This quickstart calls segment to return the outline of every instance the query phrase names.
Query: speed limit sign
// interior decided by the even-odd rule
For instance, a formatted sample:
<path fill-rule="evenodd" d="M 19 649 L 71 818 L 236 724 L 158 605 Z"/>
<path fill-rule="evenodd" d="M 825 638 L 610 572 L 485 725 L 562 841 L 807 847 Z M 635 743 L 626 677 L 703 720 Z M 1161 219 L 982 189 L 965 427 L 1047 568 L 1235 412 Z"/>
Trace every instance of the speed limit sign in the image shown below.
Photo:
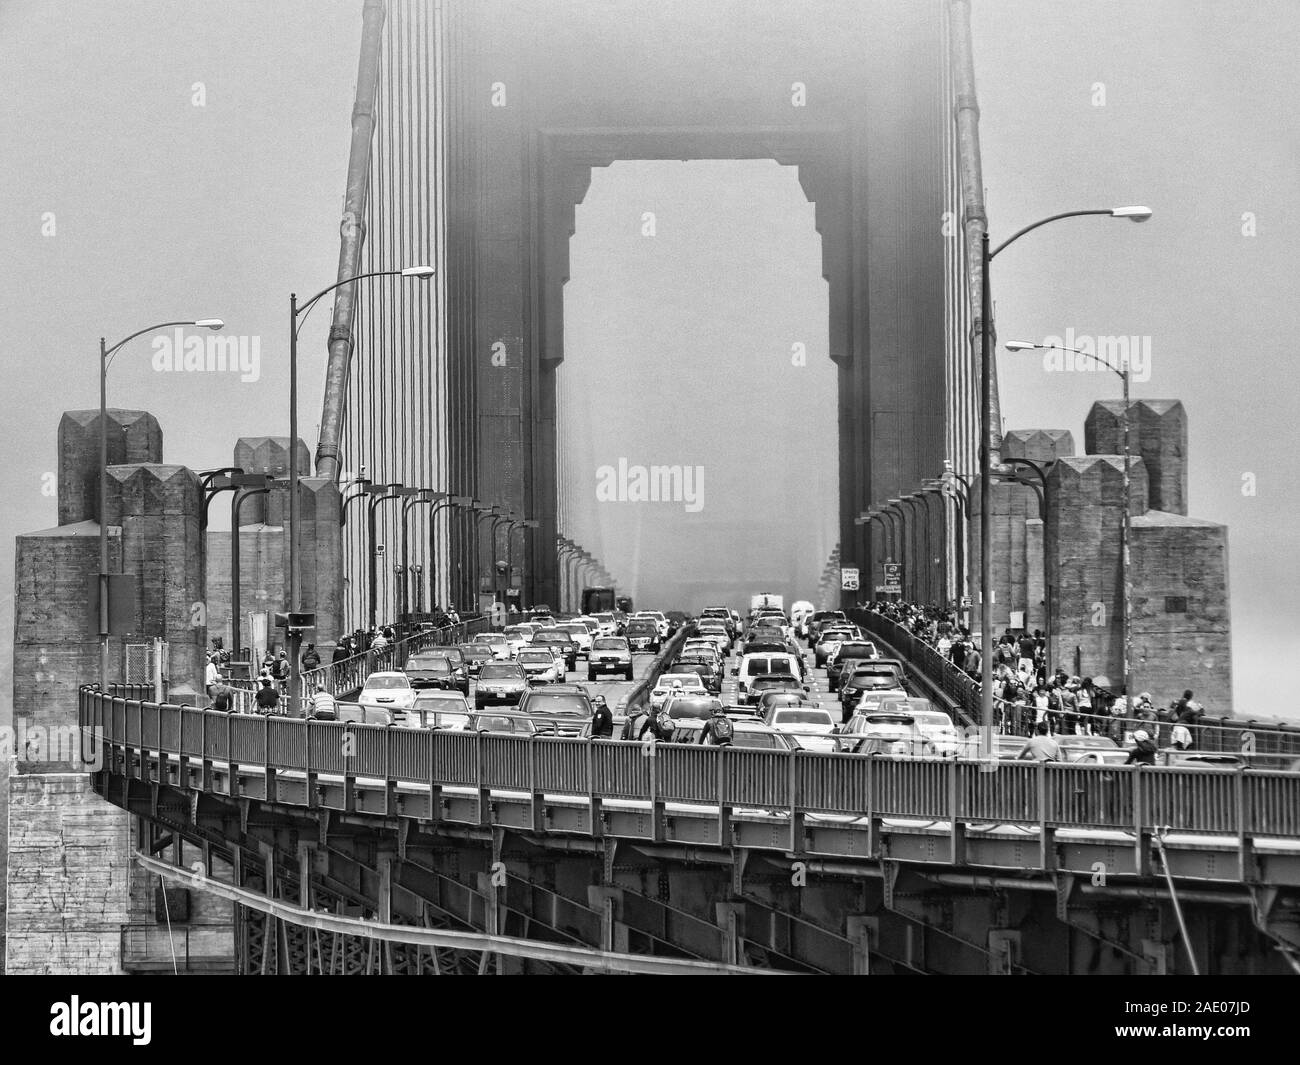
<path fill-rule="evenodd" d="M 841 589 L 847 591 L 855 591 L 859 589 L 859 569 L 852 567 L 845 567 L 841 569 Z"/>

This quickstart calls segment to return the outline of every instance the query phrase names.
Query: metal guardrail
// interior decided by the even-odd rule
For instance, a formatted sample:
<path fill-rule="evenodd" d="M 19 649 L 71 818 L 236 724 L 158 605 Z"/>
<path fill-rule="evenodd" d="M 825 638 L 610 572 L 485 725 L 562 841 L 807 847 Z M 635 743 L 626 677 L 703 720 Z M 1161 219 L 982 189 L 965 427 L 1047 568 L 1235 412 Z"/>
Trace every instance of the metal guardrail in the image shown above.
<path fill-rule="evenodd" d="M 687 639 L 694 631 L 694 623 L 686 623 L 681 626 L 666 643 L 662 644 L 659 652 L 651 662 L 642 679 L 635 684 L 626 697 L 623 705 L 627 711 L 647 705 L 650 694 L 662 674 L 673 661 Z"/>
<path fill-rule="evenodd" d="M 79 695 L 79 721 L 92 738 L 119 750 L 128 765 L 147 765 L 150 750 L 168 758 L 260 768 L 265 772 L 296 770 L 311 780 L 321 774 L 415 784 L 423 787 L 458 786 L 569 794 L 588 798 L 619 798 L 775 809 L 796 815 L 823 813 L 860 816 L 982 821 L 1150 832 L 1169 825 L 1179 832 L 1300 837 L 1300 773 L 1252 769 L 1072 765 L 1022 762 L 984 763 L 956 759 L 898 760 L 866 755 L 556 738 L 514 736 L 240 716 L 190 707 L 123 700 L 85 685 Z"/>
<path fill-rule="evenodd" d="M 976 723 L 981 719 L 980 684 L 946 658 L 933 646 L 893 620 L 872 611 L 852 610 L 848 612 L 850 620 L 895 647 L 911 667 L 948 696 Z M 1223 717 L 1217 718 L 1202 717 L 1195 726 L 1188 726 L 1194 737 L 1193 748 L 1204 752 L 1300 756 L 1300 727 Z M 1102 715 L 1076 715 L 1077 720 L 1088 722 L 1098 734 L 1111 735 L 1119 729 L 1129 732 L 1144 728 L 1161 746 L 1169 742 L 1174 722 Z M 1012 705 L 999 700 L 1002 709 Z"/>
<path fill-rule="evenodd" d="M 420 631 L 395 643 L 381 652 L 369 651 L 335 662 L 323 663 L 317 668 L 300 673 L 304 697 L 322 683 L 327 691 L 337 696 L 361 688 L 371 672 L 400 668 L 409 657 L 431 647 L 453 645 L 468 641 L 473 635 L 491 629 L 491 619 L 485 615 L 475 615 L 455 625 Z M 259 681 L 231 678 L 224 681 L 233 691 L 235 711 L 242 714 L 256 713 L 255 696 Z M 287 713 L 287 696 L 281 694 L 280 713 Z"/>

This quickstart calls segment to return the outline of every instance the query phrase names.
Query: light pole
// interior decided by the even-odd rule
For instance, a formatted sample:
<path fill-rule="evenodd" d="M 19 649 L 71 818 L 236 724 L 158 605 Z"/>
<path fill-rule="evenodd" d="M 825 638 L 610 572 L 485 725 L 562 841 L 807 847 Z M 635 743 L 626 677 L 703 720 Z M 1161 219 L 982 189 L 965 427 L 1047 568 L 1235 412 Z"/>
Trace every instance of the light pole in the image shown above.
<path fill-rule="evenodd" d="M 290 614 L 300 611 L 299 595 L 300 591 L 298 547 L 300 521 L 297 410 L 297 348 L 299 331 L 307 316 L 319 300 L 336 289 L 359 280 L 381 276 L 415 277 L 427 282 L 436 272 L 432 266 L 420 265 L 398 269 L 365 272 L 337 281 L 319 292 L 299 307 L 295 292 L 290 295 L 290 342 L 289 351 L 290 387 L 289 404 L 290 408 L 288 481 L 289 499 L 289 600 L 287 609 Z M 288 695 L 290 716 L 296 716 L 300 685 L 300 666 L 298 653 L 303 631 L 290 626 L 285 629 L 289 645 L 290 675 Z"/>
<path fill-rule="evenodd" d="M 419 488 L 412 496 L 403 502 L 401 513 L 402 549 L 401 608 L 402 614 L 409 614 L 409 594 L 411 566 L 409 548 L 409 512 L 414 505 L 421 503 L 429 503 L 445 497 L 445 493 L 426 488 Z M 417 600 L 419 599 L 421 589 L 417 588 Z"/>
<path fill-rule="evenodd" d="M 1126 206 L 1107 209 L 1088 209 L 1058 213 L 1035 222 L 1019 230 L 992 251 L 986 227 L 981 237 L 981 434 L 980 447 L 981 641 L 981 692 L 982 758 L 993 759 L 992 740 L 994 724 L 992 682 L 991 540 L 990 487 L 992 458 L 991 377 L 993 335 L 990 272 L 992 260 L 1015 241 L 1033 230 L 1062 219 L 1087 215 L 1101 215 L 1143 222 L 1151 217 L 1152 211 L 1144 206 Z"/>
<path fill-rule="evenodd" d="M 431 607 L 437 606 L 436 600 L 438 595 L 437 581 L 438 575 L 437 524 L 435 518 L 439 511 L 445 507 L 449 507 L 459 510 L 472 506 L 473 500 L 470 496 L 449 496 L 434 501 L 430 509 L 430 593 Z M 447 576 L 449 605 L 454 605 L 454 590 L 452 576 L 450 570 L 451 550 L 449 544 L 448 553 L 448 569 Z"/>
<path fill-rule="evenodd" d="M 380 503 L 397 498 L 406 498 L 409 493 L 401 482 L 379 485 L 368 485 L 366 491 L 370 498 L 367 505 L 368 539 L 368 616 L 370 629 L 378 629 L 377 607 L 378 557 L 376 510 Z"/>
<path fill-rule="evenodd" d="M 1130 367 L 1117 367 L 1091 353 L 1075 348 L 1062 345 L 1045 345 L 1013 341 L 1006 344 L 1007 350 L 1014 351 L 1054 349 L 1071 352 L 1089 359 L 1119 376 L 1122 383 L 1121 429 L 1123 466 L 1122 470 L 1121 579 L 1123 594 L 1122 641 L 1123 645 L 1122 666 L 1125 707 L 1125 717 L 1131 716 L 1131 667 L 1132 659 L 1131 636 L 1132 590 L 1130 577 L 1131 524 L 1129 414 L 1130 396 Z M 1047 489 L 1043 471 L 1038 469 L 1045 493 Z"/>
<path fill-rule="evenodd" d="M 169 321 L 152 325 L 132 333 L 111 347 L 107 346 L 105 337 L 100 338 L 100 401 L 99 424 L 100 479 L 99 502 L 99 542 L 98 611 L 100 654 L 100 685 L 103 690 L 107 689 L 109 631 L 110 625 L 107 514 L 106 508 L 108 455 L 106 386 L 108 369 L 115 354 L 132 340 L 146 333 L 163 328 L 194 326 L 218 331 L 224 327 L 222 319 L 206 319 Z"/>
<path fill-rule="evenodd" d="M 269 494 L 274 479 L 268 474 L 232 474 L 227 478 L 229 487 L 234 490 L 231 502 L 231 631 L 234 657 L 241 654 L 241 608 L 240 517 L 244 500 L 255 495 Z"/>
<path fill-rule="evenodd" d="M 481 522 L 484 517 L 491 517 L 497 513 L 498 507 L 475 500 L 472 504 L 473 516 L 473 558 L 472 581 L 473 606 L 474 612 L 479 613 L 481 589 Z"/>

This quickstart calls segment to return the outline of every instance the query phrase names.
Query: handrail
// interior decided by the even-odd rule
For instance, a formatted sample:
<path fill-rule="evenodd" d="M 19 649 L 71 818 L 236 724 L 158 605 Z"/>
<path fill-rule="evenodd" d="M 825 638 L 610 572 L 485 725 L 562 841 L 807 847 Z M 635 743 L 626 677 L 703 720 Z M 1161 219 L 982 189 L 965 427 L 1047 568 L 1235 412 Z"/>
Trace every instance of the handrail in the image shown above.
<path fill-rule="evenodd" d="M 523 789 L 597 798 L 640 798 L 717 807 L 719 803 L 809 813 L 991 820 L 1011 824 L 1151 831 L 1173 824 L 1179 832 L 1300 837 L 1300 773 L 1249 768 L 1229 769 L 1000 762 L 993 766 L 965 759 L 891 759 L 877 756 L 795 750 L 789 752 L 659 743 L 650 759 L 639 742 L 534 736 L 530 738 L 291 719 L 277 721 L 274 735 L 264 719 L 110 697 L 89 684 L 79 691 L 79 722 L 138 770 L 146 763 L 163 714 L 180 714 L 180 728 L 169 730 L 166 756 L 202 763 L 206 768 L 216 761 L 301 772 L 319 776 L 394 778 L 426 788 L 446 786 Z"/>

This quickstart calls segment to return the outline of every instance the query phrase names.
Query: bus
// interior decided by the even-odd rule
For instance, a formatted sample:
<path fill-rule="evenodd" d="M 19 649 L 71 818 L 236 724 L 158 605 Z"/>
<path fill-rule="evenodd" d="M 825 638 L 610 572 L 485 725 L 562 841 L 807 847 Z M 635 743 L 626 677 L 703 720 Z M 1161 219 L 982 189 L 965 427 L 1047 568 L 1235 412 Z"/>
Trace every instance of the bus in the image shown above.
<path fill-rule="evenodd" d="M 582 614 L 588 615 L 613 612 L 616 608 L 616 600 L 615 589 L 611 587 L 589 587 L 583 589 L 581 596 Z"/>

